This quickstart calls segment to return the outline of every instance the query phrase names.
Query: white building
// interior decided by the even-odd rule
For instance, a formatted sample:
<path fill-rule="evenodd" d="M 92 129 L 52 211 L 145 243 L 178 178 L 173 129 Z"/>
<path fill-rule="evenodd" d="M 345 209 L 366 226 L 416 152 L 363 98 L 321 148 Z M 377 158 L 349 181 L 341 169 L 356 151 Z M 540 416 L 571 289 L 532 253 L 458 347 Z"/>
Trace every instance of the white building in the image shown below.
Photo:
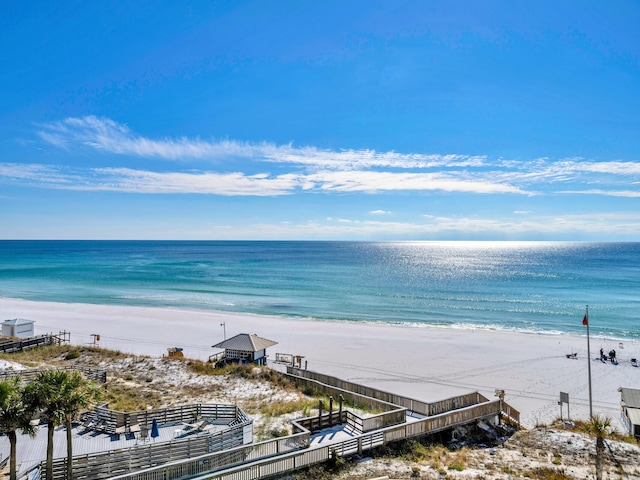
<path fill-rule="evenodd" d="M 621 394 L 621 399 L 622 419 L 630 434 L 640 438 L 640 390 L 628 388 L 619 388 L 618 390 Z"/>
<path fill-rule="evenodd" d="M 228 362 L 247 363 L 254 363 L 258 365 L 265 365 L 267 360 L 266 349 L 278 343 L 261 337 L 254 334 L 240 334 L 231 338 L 212 346 L 214 348 L 224 349 L 224 360 Z"/>
<path fill-rule="evenodd" d="M 2 324 L 2 336 L 8 336 L 22 338 L 26 338 L 34 336 L 34 321 L 25 319 L 16 318 L 16 319 L 5 320 Z"/>

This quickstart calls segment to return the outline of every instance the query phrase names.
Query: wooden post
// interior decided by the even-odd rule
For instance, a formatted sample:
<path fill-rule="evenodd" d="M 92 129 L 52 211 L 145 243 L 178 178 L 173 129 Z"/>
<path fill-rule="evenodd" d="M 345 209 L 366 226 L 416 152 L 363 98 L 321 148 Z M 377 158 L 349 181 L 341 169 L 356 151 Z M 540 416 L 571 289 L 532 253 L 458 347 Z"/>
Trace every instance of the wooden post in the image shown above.
<path fill-rule="evenodd" d="M 329 426 L 332 427 L 333 425 L 333 397 L 331 396 L 329 396 Z"/>
<path fill-rule="evenodd" d="M 319 423 L 319 429 L 322 429 L 322 415 L 323 405 L 322 400 L 319 400 L 319 417 L 318 415 Z"/>

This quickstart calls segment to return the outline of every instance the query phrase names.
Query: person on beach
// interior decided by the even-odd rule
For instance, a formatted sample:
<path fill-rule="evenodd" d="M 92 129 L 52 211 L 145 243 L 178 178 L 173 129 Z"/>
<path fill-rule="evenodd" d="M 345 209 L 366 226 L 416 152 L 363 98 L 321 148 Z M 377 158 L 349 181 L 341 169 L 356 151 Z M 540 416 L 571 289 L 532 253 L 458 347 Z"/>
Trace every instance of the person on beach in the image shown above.
<path fill-rule="evenodd" d="M 603 348 L 601 346 L 600 351 L 600 360 L 604 362 L 606 359 L 605 355 L 604 354 Z"/>

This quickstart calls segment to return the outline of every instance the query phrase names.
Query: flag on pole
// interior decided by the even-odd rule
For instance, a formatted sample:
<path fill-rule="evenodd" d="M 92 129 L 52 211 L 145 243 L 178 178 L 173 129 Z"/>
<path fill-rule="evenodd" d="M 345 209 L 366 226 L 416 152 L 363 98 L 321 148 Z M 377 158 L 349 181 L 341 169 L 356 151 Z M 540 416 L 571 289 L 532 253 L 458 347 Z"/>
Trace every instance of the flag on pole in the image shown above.
<path fill-rule="evenodd" d="M 582 322 L 583 325 L 586 326 L 588 325 L 588 318 L 586 314 L 585 315 Z"/>

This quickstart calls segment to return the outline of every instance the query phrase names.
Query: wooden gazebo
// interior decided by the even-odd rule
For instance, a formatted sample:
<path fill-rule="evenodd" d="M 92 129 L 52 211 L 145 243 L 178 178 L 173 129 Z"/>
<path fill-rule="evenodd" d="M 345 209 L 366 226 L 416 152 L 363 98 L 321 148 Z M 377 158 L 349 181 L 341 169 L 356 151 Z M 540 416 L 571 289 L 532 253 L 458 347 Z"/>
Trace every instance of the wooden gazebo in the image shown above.
<path fill-rule="evenodd" d="M 239 334 L 212 346 L 212 348 L 225 349 L 221 359 L 226 363 L 254 363 L 258 365 L 265 365 L 267 361 L 266 349 L 277 344 L 277 342 L 263 338 L 255 334 Z"/>

